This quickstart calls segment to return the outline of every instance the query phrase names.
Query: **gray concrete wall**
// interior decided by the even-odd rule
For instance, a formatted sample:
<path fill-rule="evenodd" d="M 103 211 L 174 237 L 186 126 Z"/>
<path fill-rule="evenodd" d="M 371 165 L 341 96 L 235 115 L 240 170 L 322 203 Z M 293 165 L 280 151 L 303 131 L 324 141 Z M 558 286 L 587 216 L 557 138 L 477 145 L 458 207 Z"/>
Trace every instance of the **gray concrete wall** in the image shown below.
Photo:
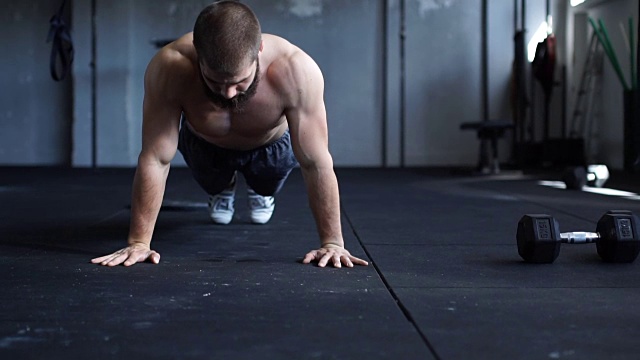
<path fill-rule="evenodd" d="M 475 134 L 459 131 L 459 125 L 464 122 L 482 121 L 481 91 L 481 2 L 460 0 L 438 1 L 413 0 L 406 3 L 406 90 L 405 164 L 409 166 L 428 165 L 450 165 L 468 164 L 478 150 L 478 146 L 474 138 Z"/>
<path fill-rule="evenodd" d="M 49 165 L 68 164 L 70 160 L 71 126 L 71 81 L 69 77 L 64 82 L 55 82 L 51 77 L 49 71 L 49 60 L 51 45 L 46 43 L 51 16 L 58 11 L 59 3 L 46 0 L 3 1 L 0 13 L 1 44 L 2 54 L 0 78 L 2 93 L 0 97 L 0 165 Z"/>
<path fill-rule="evenodd" d="M 513 1 L 488 1 L 488 66 L 488 82 L 489 118 L 496 119 L 511 120 L 510 90 L 511 74 L 514 53 L 513 34 L 514 36 Z"/>

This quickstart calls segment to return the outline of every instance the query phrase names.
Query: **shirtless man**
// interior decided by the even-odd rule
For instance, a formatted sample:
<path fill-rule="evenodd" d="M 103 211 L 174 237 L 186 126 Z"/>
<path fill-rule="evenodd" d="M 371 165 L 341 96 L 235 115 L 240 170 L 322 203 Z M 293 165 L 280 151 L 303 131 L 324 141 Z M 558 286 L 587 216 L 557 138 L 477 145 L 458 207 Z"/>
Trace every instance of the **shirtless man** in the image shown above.
<path fill-rule="evenodd" d="M 324 87 L 322 74 L 316 63 L 303 51 L 280 37 L 262 33 L 257 17 L 247 6 L 235 1 L 220 1 L 206 7 L 197 18 L 193 31 L 161 49 L 149 63 L 144 78 L 143 130 L 142 147 L 133 183 L 131 217 L 128 246 L 111 254 L 93 259 L 93 263 L 110 266 L 123 264 L 127 266 L 146 261 L 158 264 L 161 255 L 149 247 L 163 197 L 171 160 L 179 148 L 197 181 L 210 196 L 209 209 L 212 221 L 224 224 L 229 222 L 233 214 L 233 201 L 237 173 L 242 173 L 246 180 L 253 205 L 252 220 L 258 224 L 268 221 L 273 211 L 273 195 L 279 191 L 291 170 L 299 163 L 307 189 L 309 204 L 315 220 L 321 246 L 305 255 L 303 263 L 317 262 L 320 267 L 366 265 L 366 261 L 353 256 L 345 249 L 341 229 L 338 185 L 328 147 L 328 133 L 323 95 Z"/>

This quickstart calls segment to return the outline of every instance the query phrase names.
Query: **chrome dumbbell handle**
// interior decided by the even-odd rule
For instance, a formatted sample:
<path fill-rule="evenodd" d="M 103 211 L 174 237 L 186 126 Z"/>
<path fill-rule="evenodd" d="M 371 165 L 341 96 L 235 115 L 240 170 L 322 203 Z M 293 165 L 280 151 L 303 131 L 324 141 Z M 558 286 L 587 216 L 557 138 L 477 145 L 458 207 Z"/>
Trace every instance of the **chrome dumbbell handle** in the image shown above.
<path fill-rule="evenodd" d="M 597 241 L 600 237 L 599 233 L 591 232 L 566 232 L 560 234 L 563 243 L 592 243 Z"/>

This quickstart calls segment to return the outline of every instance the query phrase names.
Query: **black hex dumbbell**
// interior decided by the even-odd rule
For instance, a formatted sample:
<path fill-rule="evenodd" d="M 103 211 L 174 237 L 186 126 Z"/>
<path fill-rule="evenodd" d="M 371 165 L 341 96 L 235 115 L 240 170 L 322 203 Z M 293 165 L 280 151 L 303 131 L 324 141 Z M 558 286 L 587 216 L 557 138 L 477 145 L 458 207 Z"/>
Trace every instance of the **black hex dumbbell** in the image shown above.
<path fill-rule="evenodd" d="M 572 190 L 581 190 L 586 186 L 602 188 L 609 178 L 609 171 L 606 165 L 598 164 L 594 164 L 586 167 L 579 166 L 566 168 L 562 176 L 562 180 L 565 184 L 566 188 Z"/>
<path fill-rule="evenodd" d="M 552 263 L 558 257 L 561 243 L 596 243 L 597 251 L 604 262 L 625 263 L 633 262 L 640 252 L 640 238 L 638 230 L 639 219 L 631 212 L 624 210 L 612 210 L 603 215 L 598 222 L 595 232 L 574 232 L 560 233 L 558 223 L 552 216 L 541 214 L 524 215 L 519 221 L 516 235 L 519 255 L 527 262 L 534 263 Z"/>

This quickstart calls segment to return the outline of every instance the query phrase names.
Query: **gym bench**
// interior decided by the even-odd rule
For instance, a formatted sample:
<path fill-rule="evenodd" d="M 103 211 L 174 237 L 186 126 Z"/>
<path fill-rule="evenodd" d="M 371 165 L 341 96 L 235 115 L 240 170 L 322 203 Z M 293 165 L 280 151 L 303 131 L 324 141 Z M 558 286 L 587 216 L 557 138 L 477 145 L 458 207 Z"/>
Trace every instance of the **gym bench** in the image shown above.
<path fill-rule="evenodd" d="M 491 121 L 471 122 L 463 123 L 459 126 L 461 130 L 475 130 L 479 139 L 481 140 L 479 157 L 478 170 L 484 174 L 498 174 L 500 171 L 498 155 L 498 151 L 497 140 L 504 136 L 505 131 L 513 128 L 514 126 L 511 121 L 499 120 L 489 120 Z M 487 141 L 491 147 L 491 154 L 487 146 Z"/>

